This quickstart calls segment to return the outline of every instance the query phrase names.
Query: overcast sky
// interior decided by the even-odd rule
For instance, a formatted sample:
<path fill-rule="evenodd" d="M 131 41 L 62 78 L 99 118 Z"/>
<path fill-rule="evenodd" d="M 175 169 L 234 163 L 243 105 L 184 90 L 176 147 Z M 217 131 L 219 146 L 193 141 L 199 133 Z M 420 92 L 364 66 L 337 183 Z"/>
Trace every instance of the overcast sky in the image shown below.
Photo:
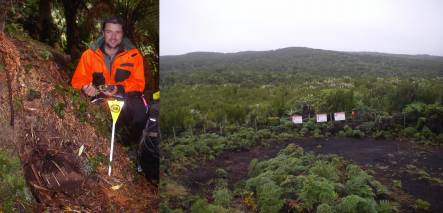
<path fill-rule="evenodd" d="M 347 51 L 371 51 L 391 53 L 443 55 L 443 0 L 271 0 L 160 0 L 160 55 L 175 55 L 198 51 L 223 52 L 235 52 L 251 50 L 269 50 L 290 47 L 307 47 L 321 49 Z"/>

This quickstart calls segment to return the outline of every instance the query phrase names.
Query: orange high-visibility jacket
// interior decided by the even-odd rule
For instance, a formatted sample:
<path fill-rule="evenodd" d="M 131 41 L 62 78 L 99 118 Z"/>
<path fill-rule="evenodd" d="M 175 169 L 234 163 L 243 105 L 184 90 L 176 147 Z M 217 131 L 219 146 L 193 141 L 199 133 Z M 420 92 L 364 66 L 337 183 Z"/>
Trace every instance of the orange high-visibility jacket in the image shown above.
<path fill-rule="evenodd" d="M 132 92 L 143 92 L 145 85 L 143 62 L 143 58 L 139 51 L 131 44 L 127 38 L 123 39 L 122 44 L 123 50 L 118 52 L 111 63 L 111 70 L 108 70 L 105 61 L 105 53 L 103 53 L 100 47 L 104 44 L 104 40 L 101 36 L 91 47 L 83 53 L 71 81 L 72 86 L 77 89 L 81 89 L 84 85 L 88 85 L 92 83 L 94 73 L 103 75 L 106 85 L 121 85 L 119 88 L 123 87 L 125 93 Z"/>

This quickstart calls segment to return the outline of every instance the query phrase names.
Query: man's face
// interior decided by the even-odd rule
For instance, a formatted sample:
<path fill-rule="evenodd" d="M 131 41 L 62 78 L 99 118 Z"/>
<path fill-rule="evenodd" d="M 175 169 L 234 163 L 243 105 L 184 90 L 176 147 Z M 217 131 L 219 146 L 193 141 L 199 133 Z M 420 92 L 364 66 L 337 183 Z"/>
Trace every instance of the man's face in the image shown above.
<path fill-rule="evenodd" d="M 121 43 L 123 38 L 123 32 L 122 25 L 119 24 L 107 23 L 104 28 L 103 33 L 105 41 L 105 45 L 110 48 L 114 48 L 118 47 Z"/>

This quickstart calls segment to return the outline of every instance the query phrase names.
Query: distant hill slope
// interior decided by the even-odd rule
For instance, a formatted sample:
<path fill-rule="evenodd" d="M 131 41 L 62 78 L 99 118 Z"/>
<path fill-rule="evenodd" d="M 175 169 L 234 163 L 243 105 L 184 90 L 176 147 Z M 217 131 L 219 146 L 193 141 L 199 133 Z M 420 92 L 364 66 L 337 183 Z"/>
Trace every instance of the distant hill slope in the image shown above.
<path fill-rule="evenodd" d="M 364 52 L 345 52 L 324 50 L 301 47 L 286 48 L 268 51 L 250 51 L 234 53 L 195 52 L 182 55 L 172 56 L 161 56 L 160 63 L 162 74 L 167 74 L 171 72 L 208 71 L 254 71 L 277 72 L 309 73 L 315 75 L 338 76 L 346 75 L 353 76 L 369 75 L 386 76 L 406 75 L 425 76 L 443 76 L 443 57 L 438 56 L 420 55 L 410 55 Z"/>

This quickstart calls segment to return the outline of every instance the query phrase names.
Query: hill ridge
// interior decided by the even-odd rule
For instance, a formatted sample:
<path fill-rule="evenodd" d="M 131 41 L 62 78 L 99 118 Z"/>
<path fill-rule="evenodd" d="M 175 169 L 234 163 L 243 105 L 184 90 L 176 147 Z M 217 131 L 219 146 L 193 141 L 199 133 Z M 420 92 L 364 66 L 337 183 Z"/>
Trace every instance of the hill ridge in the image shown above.
<path fill-rule="evenodd" d="M 443 76 L 443 56 L 419 55 L 397 54 L 374 52 L 352 52 L 328 50 L 316 49 L 305 47 L 288 47 L 273 50 L 263 51 L 244 51 L 232 53 L 206 52 L 193 52 L 181 55 L 169 56 L 160 56 L 160 66 L 163 73 L 178 71 L 182 72 L 197 71 L 207 71 L 224 69 L 234 71 L 296 72 L 331 76 L 352 75 L 369 75 L 384 76 L 411 75 L 424 76 L 422 75 L 435 76 Z"/>

